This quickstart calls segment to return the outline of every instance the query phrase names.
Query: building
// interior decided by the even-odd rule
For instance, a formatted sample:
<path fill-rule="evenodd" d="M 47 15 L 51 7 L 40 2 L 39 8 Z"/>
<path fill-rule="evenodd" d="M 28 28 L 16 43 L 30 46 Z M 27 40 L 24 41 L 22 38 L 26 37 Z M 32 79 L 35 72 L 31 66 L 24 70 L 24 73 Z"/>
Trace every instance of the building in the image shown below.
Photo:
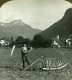
<path fill-rule="evenodd" d="M 0 39 L 0 45 L 2 46 L 6 46 L 10 44 L 6 41 L 2 39 L 1 41 Z"/>

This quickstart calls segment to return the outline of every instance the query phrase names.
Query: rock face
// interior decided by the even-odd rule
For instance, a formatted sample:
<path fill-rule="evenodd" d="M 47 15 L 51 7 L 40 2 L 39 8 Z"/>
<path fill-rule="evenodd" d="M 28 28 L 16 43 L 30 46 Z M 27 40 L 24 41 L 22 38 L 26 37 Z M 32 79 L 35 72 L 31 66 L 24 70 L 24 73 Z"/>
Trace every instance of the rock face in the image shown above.
<path fill-rule="evenodd" d="M 67 9 L 62 19 L 61 19 L 48 28 L 39 34 L 43 35 L 45 38 L 52 38 L 58 36 L 56 35 L 60 35 L 61 38 L 66 38 L 70 36 L 71 34 L 72 36 L 72 8 L 68 8 L 70 9 Z"/>
<path fill-rule="evenodd" d="M 19 36 L 24 36 L 25 34 L 25 37 L 32 39 L 34 35 L 40 32 L 41 32 L 41 30 L 35 29 L 31 27 L 31 26 L 26 24 L 20 20 L 15 20 L 9 23 L 6 23 L 0 22 L 0 37 L 14 37 L 15 38 Z"/>

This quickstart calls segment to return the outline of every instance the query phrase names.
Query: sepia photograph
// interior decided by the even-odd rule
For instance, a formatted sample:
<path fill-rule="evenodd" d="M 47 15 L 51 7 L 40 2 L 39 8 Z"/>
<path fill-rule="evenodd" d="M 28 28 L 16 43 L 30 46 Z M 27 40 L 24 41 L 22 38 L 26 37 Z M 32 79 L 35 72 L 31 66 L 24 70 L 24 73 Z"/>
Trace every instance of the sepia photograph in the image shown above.
<path fill-rule="evenodd" d="M 72 80 L 72 11 L 72 0 L 0 0 L 0 80 Z"/>

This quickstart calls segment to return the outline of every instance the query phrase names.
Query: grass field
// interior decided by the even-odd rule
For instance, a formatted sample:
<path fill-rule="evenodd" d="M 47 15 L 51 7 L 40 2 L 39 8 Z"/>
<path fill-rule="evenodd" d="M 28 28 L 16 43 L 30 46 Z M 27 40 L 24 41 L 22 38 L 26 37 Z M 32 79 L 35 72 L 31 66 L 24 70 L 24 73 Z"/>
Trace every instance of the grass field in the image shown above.
<path fill-rule="evenodd" d="M 51 72 L 47 71 L 26 71 L 22 72 L 21 70 L 22 66 L 21 53 L 19 48 L 15 49 L 14 54 L 12 57 L 10 54 L 11 50 L 9 47 L 8 49 L 4 48 L 0 48 L 0 80 L 72 80 L 72 49 L 64 49 L 60 48 L 62 49 L 52 48 L 43 48 L 45 49 L 41 48 L 37 49 L 33 49 L 31 53 L 29 55 L 30 61 L 31 63 L 35 61 L 37 59 L 43 55 L 46 56 L 54 58 L 58 58 L 59 60 L 59 58 L 64 60 L 70 64 L 66 67 L 60 70 L 52 71 Z"/>

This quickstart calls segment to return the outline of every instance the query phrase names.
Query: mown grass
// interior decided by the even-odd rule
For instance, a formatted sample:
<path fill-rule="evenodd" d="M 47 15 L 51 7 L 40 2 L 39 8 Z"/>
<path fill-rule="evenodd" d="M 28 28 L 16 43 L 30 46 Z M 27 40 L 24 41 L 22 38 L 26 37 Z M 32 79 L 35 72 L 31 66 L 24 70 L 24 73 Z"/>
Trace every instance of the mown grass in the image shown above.
<path fill-rule="evenodd" d="M 42 55 L 54 58 L 58 58 L 59 60 L 59 58 L 64 60 L 69 63 L 68 66 L 60 70 L 50 71 L 51 72 L 47 71 L 21 71 L 22 66 L 21 53 L 19 48 L 15 49 L 14 54 L 12 57 L 10 54 L 11 50 L 10 48 L 8 49 L 4 48 L 0 48 L 0 80 L 72 80 L 72 49 L 64 49 L 60 48 L 62 49 L 52 48 L 43 48 L 45 49 L 41 48 L 37 49 L 33 49 L 31 53 L 29 55 L 30 60 L 31 64 L 33 62 L 42 56 Z"/>

